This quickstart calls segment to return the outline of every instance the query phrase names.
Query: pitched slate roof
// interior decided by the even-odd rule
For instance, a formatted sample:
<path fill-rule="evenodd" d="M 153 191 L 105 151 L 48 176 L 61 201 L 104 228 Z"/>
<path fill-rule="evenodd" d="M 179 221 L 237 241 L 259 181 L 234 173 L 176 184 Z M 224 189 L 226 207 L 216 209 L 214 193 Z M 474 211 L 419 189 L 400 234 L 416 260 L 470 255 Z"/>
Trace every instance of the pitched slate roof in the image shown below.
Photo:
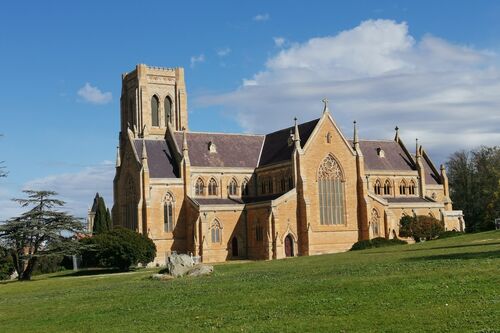
<path fill-rule="evenodd" d="M 241 167 L 256 168 L 259 156 L 264 139 L 264 135 L 243 135 L 233 134 L 205 133 L 187 132 L 186 136 L 188 144 L 190 162 L 192 166 L 211 167 Z M 174 135 L 179 148 L 182 149 L 183 136 L 183 132 L 175 132 Z M 210 142 L 216 145 L 216 153 L 210 153 L 209 146 Z"/>
<path fill-rule="evenodd" d="M 385 199 L 390 203 L 428 203 L 432 201 L 430 201 L 420 197 L 391 197 L 389 198 L 383 198 Z"/>
<path fill-rule="evenodd" d="M 441 183 L 440 177 L 436 175 L 433 171 L 433 169 L 429 164 L 426 158 L 422 158 L 422 161 L 425 173 L 425 183 L 431 185 L 437 185 Z"/>
<path fill-rule="evenodd" d="M 416 170 L 412 161 L 408 157 L 397 141 L 381 140 L 360 140 L 359 144 L 364 157 L 364 162 L 366 170 L 390 170 L 407 171 Z M 380 157 L 377 152 L 377 148 L 381 148 L 385 152 L 385 157 Z M 352 144 L 352 140 L 348 141 Z"/>
<path fill-rule="evenodd" d="M 266 135 L 259 164 L 261 166 L 277 163 L 290 160 L 295 145 L 288 146 L 288 139 L 291 131 L 295 130 L 293 126 L 289 127 Z M 314 120 L 304 123 L 298 125 L 301 145 L 303 147 L 309 138 L 320 119 L 319 118 Z"/>
<path fill-rule="evenodd" d="M 157 140 L 147 139 L 145 141 L 148 160 L 149 173 L 151 178 L 179 178 L 180 176 L 177 164 L 173 156 L 173 152 L 165 140 L 161 139 Z M 144 139 L 134 139 L 134 145 L 139 158 L 141 158 Z"/>

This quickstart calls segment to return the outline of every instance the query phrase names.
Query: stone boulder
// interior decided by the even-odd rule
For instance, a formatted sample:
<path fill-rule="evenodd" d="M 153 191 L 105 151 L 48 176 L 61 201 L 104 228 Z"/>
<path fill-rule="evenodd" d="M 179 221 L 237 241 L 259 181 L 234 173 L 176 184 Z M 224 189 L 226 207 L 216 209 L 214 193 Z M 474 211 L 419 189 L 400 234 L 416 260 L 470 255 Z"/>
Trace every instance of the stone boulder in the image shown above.
<path fill-rule="evenodd" d="M 151 274 L 151 279 L 156 280 L 164 281 L 174 279 L 174 277 L 170 275 L 166 274 L 153 274 L 152 276 Z"/>
<path fill-rule="evenodd" d="M 196 265 L 189 270 L 187 271 L 186 275 L 189 276 L 197 276 L 210 275 L 213 271 L 213 266 L 209 265 L 199 264 L 197 265 Z"/>
<path fill-rule="evenodd" d="M 189 255 L 183 254 L 171 254 L 167 259 L 166 269 L 166 273 L 174 277 L 179 277 L 184 275 L 195 265 L 193 259 Z"/>

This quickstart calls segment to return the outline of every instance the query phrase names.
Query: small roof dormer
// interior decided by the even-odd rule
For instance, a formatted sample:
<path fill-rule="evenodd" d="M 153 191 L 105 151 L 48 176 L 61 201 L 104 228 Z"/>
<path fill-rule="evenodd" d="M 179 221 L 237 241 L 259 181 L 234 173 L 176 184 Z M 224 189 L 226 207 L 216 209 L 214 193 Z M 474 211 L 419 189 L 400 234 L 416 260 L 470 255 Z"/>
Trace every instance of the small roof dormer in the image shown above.
<path fill-rule="evenodd" d="M 211 141 L 208 144 L 208 149 L 210 153 L 217 153 L 217 148 L 215 144 Z"/>
<path fill-rule="evenodd" d="M 385 151 L 380 147 L 378 147 L 377 150 L 377 156 L 381 158 L 385 158 Z"/>

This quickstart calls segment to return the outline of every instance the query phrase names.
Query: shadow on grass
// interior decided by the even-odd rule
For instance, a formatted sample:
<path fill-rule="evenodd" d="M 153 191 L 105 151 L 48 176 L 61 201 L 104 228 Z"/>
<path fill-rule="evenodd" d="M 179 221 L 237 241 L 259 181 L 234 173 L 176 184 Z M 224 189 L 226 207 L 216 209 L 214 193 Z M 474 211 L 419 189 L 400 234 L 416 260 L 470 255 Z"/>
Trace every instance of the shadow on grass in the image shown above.
<path fill-rule="evenodd" d="M 468 244 L 456 245 L 447 246 L 425 247 L 420 248 L 408 249 L 409 248 L 404 249 L 405 252 L 424 251 L 433 250 L 446 249 L 461 248 L 470 247 L 485 246 L 489 246 L 500 245 L 500 242 L 494 242 L 492 243 Z M 388 251 L 370 251 L 372 252 L 362 253 L 364 254 L 385 253 Z M 428 242 L 433 242 L 432 240 L 430 241 L 419 243 L 420 244 L 428 244 Z M 391 249 L 396 248 L 391 246 L 392 247 L 384 247 L 384 249 Z M 408 244 L 411 245 L 415 245 L 413 244 Z"/>
<path fill-rule="evenodd" d="M 437 255 L 425 256 L 417 257 L 413 257 L 404 259 L 410 261 L 416 261 L 439 260 L 457 260 L 480 259 L 487 259 L 500 258 L 500 250 L 493 250 L 495 251 L 472 252 L 457 253 Z"/>
<path fill-rule="evenodd" d="M 68 273 L 51 276 L 49 278 L 71 277 L 90 276 L 107 274 L 120 273 L 133 272 L 134 270 L 125 271 L 117 269 L 111 268 L 113 269 L 97 268 L 90 268 L 88 269 L 82 269 L 75 272 L 75 271 L 68 272 Z"/>

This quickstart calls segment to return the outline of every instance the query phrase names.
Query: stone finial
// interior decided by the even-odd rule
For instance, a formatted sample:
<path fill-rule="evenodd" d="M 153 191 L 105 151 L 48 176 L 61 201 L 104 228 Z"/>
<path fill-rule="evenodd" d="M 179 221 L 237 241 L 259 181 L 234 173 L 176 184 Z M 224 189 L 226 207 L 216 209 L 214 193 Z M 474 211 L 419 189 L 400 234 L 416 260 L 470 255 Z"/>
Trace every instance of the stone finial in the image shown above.
<path fill-rule="evenodd" d="M 395 141 L 398 141 L 399 139 L 399 128 L 397 125 L 395 128 Z"/>
<path fill-rule="evenodd" d="M 415 152 L 416 157 L 420 157 L 420 153 L 419 148 L 418 138 L 416 138 L 416 154 Z"/>
<path fill-rule="evenodd" d="M 183 127 L 183 143 L 182 148 L 183 152 L 187 152 L 188 150 L 187 135 L 186 131 L 187 132 L 185 127 Z"/>
<path fill-rule="evenodd" d="M 115 147 L 117 148 L 116 159 L 116 168 L 119 168 L 121 165 L 120 151 L 120 147 L 119 146 Z"/>
<path fill-rule="evenodd" d="M 328 106 L 329 100 L 326 98 L 325 98 L 321 101 L 325 104 L 324 105 L 323 113 L 329 112 L 329 108 Z"/>
<path fill-rule="evenodd" d="M 143 139 L 142 142 L 142 160 L 147 160 L 148 156 L 147 158 L 146 146 L 145 141 L 147 141 Z"/>
<path fill-rule="evenodd" d="M 300 142 L 300 136 L 297 122 L 297 118 L 295 116 L 294 120 L 295 124 L 294 125 L 294 141 L 296 142 Z"/>
<path fill-rule="evenodd" d="M 359 143 L 358 133 L 357 128 L 357 123 L 354 119 L 353 123 L 354 131 L 353 139 L 354 143 L 355 144 Z"/>

